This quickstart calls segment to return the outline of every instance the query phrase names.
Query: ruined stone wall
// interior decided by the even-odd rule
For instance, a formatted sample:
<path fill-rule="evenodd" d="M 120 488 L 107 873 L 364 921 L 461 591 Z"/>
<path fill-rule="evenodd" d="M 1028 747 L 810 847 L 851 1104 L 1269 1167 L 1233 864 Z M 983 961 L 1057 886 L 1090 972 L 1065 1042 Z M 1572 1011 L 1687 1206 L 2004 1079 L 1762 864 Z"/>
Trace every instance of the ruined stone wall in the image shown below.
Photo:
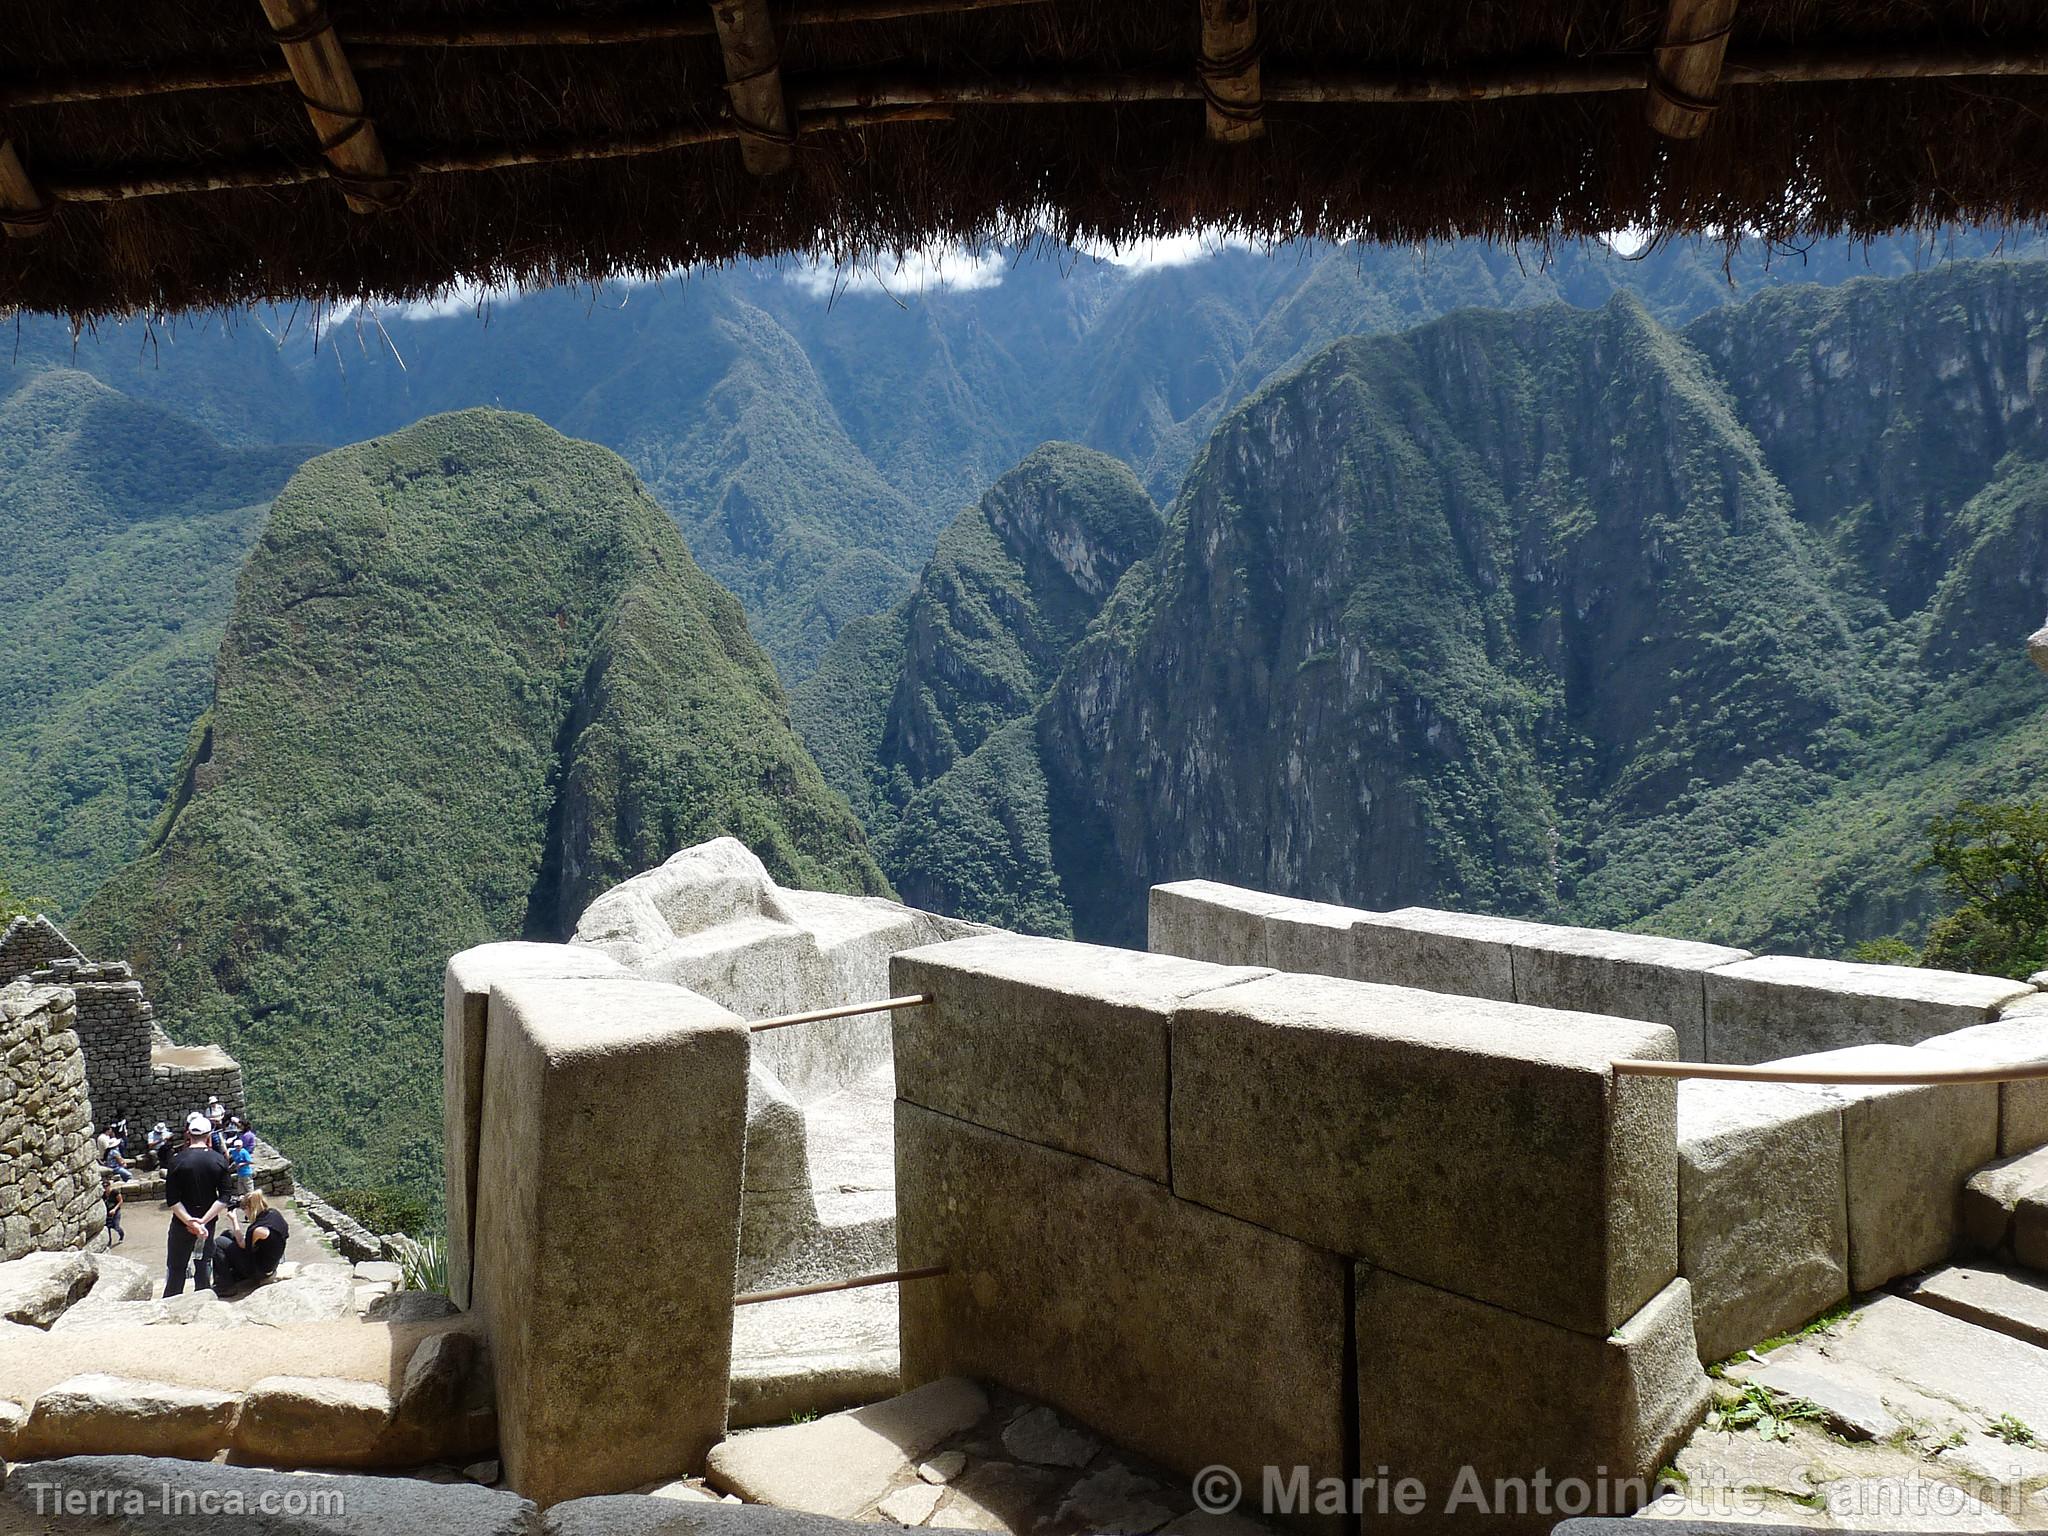
<path fill-rule="evenodd" d="M 218 1096 L 231 1112 L 244 1112 L 240 1066 L 215 1046 L 176 1047 L 156 1024 L 153 1008 L 126 962 L 93 962 L 71 953 L 29 972 L 26 979 L 38 985 L 67 987 L 76 995 L 76 1030 L 85 1063 L 91 1114 L 96 1127 L 124 1117 L 131 1123 L 130 1152 L 139 1148 L 147 1127 L 159 1119 L 174 1124 L 192 1110 L 204 1110 L 209 1098 Z"/>
<path fill-rule="evenodd" d="M 7 1173 L 0 1181 L 0 1261 L 11 1260 L 31 1251 L 82 1247 L 104 1230 L 104 1211 L 87 1099 L 85 1066 L 76 1029 L 75 997 L 70 989 L 19 981 L 0 989 L 0 1165 Z"/>
<path fill-rule="evenodd" d="M 1706 1411 L 1709 1384 L 1696 1355 L 1690 1287 L 1679 1277 L 1675 1097 L 1668 1080 L 1614 1077 L 1615 1057 L 1673 1057 L 1677 1040 L 1668 1026 L 1004 934 L 897 954 L 890 991 L 934 999 L 894 1015 L 898 1240 L 902 1267 L 945 1266 L 944 1276 L 903 1285 L 899 1301 L 904 1385 L 964 1374 L 1046 1401 L 1177 1472 L 1224 1466 L 1254 1489 L 1269 1466 L 1339 1479 L 1352 1467 L 1420 1481 L 1441 1504 L 1465 1466 L 1482 1478 L 1578 1477 L 1600 1484 L 1609 1509 L 1642 1503 L 1663 1460 Z M 1468 1527 L 1415 1520 L 1416 1532 Z"/>
<path fill-rule="evenodd" d="M 4 985 L 23 975 L 59 960 L 82 958 L 81 953 L 47 917 L 38 914 L 16 917 L 0 932 L 0 985 Z"/>
<path fill-rule="evenodd" d="M 1682 1059 L 1755 1064 L 1799 1054 L 1877 1044 L 1906 1046 L 1988 1022 L 2034 990 L 2030 983 L 1952 972 L 1781 956 L 1754 956 L 1744 950 L 1685 940 L 1422 908 L 1375 912 L 1278 896 L 1200 880 L 1157 886 L 1149 899 L 1149 948 L 1157 952 L 1229 964 L 1269 964 L 1280 969 L 1666 1024 L 1677 1032 Z"/>

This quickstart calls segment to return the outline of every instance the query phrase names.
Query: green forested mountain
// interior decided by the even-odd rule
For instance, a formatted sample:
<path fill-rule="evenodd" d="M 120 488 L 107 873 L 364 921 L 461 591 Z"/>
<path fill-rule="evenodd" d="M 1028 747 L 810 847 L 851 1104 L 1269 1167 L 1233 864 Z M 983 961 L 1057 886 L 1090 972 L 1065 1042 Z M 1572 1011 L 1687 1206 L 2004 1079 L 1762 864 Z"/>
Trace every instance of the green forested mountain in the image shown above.
<path fill-rule="evenodd" d="M 843 801 L 829 792 L 791 729 L 773 668 L 748 636 L 739 604 L 698 569 L 672 524 L 615 456 L 521 416 L 478 410 L 440 418 L 307 462 L 279 495 L 242 572 L 214 674 L 214 691 L 145 855 L 106 882 L 73 925 L 92 953 L 129 956 L 181 1035 L 221 1041 L 245 1063 L 254 1103 L 313 1180 L 428 1182 L 438 1168 L 438 975 L 447 955 L 477 942 L 517 935 L 560 938 L 597 890 L 707 836 L 741 836 L 781 878 L 812 888 L 878 891 L 884 884 Z"/>
<path fill-rule="evenodd" d="M 1210 440 L 1174 505 L 1163 544 L 1129 571 L 1030 719 L 996 734 L 962 795 L 1005 821 L 1046 825 L 1052 862 L 1014 861 L 1014 891 L 1057 890 L 1083 936 L 1138 941 L 1149 884 L 1196 875 L 1375 907 L 1428 902 L 1619 924 L 1821 952 L 1925 923 L 1930 887 L 1915 866 L 1927 817 L 1964 798 L 2029 792 L 2048 754 L 2048 700 L 2018 643 L 2048 609 L 2048 460 L 2039 423 L 2048 267 L 1985 263 L 1918 278 L 1776 293 L 1669 330 L 1628 297 L 1600 309 L 1461 314 L 1401 335 L 1343 340 L 1230 414 Z M 989 881 L 986 837 L 960 857 L 981 887 Z M 889 685 L 886 657 L 868 656 L 875 693 Z"/>
<path fill-rule="evenodd" d="M 1994 243 L 1970 234 L 1937 251 L 1902 241 L 1789 254 L 1658 246 L 1629 261 L 1597 247 L 1225 250 L 1185 265 L 993 256 L 962 287 L 824 296 L 806 273 L 760 265 L 594 295 L 550 291 L 473 313 L 363 313 L 312 336 L 272 314 L 69 332 L 24 318 L 0 384 L 0 882 L 67 916 L 129 859 L 78 922 L 95 949 L 130 952 L 159 984 L 173 1029 L 230 1043 L 318 1176 L 417 1177 L 431 1158 L 432 977 L 446 951 L 484 937 L 556 931 L 596 887 L 717 829 L 747 837 L 787 879 L 868 889 L 1039 931 L 1136 938 L 1146 883 L 1195 873 L 1366 904 L 1429 900 L 1828 952 L 1925 923 L 1930 884 L 1913 863 L 1929 816 L 2041 782 L 2042 690 L 2014 644 L 2048 609 L 2040 403 L 2044 263 L 1951 263 Z M 778 669 L 817 762 L 867 825 L 867 842 L 782 722 Z M 415 421 L 470 405 L 520 408 L 627 460 L 492 412 Z M 264 504 L 311 448 L 378 438 L 307 466 L 264 528 Z M 357 1125 L 298 1097 L 321 1079 L 346 1096 Z"/>
<path fill-rule="evenodd" d="M 195 719 L 211 694 L 213 660 L 233 594 L 236 570 L 260 523 L 266 503 L 310 450 L 284 447 L 231 448 L 166 410 L 130 399 L 79 371 L 54 367 L 0 378 L 0 772 L 0 880 L 58 915 L 74 910 L 108 872 L 139 852 Z"/>
<path fill-rule="evenodd" d="M 1677 324 L 1757 291 L 1900 271 L 1995 247 L 1997 237 L 1967 232 L 1936 242 L 1829 243 L 1801 252 L 1670 244 L 1626 260 L 1597 245 L 1507 249 L 1467 242 L 1416 251 L 1301 243 L 1271 253 L 1225 248 L 1197 262 L 1127 268 L 1069 251 L 989 254 L 960 286 L 918 290 L 915 277 L 888 275 L 824 296 L 817 275 L 775 264 L 750 265 L 598 294 L 559 290 L 491 303 L 487 313 L 395 310 L 347 317 L 314 333 L 305 315 L 257 315 L 107 327 L 75 341 L 57 322 L 26 321 L 11 370 L 58 365 L 88 370 L 131 397 L 168 406 L 228 442 L 349 442 L 397 430 L 426 415 L 480 404 L 524 411 L 622 454 L 677 523 L 707 571 L 742 598 L 757 636 L 791 684 L 803 679 L 843 624 L 896 603 L 953 519 L 1040 441 L 1073 440 L 1123 459 L 1162 505 L 1170 500 L 1222 414 L 1344 335 L 1400 331 L 1463 307 L 1599 306 L 1617 291 L 1635 292 L 1660 322 Z"/>
<path fill-rule="evenodd" d="M 906 901 L 1005 925 L 1058 932 L 1066 926 L 1065 908 L 1052 867 L 1042 779 L 1018 729 L 1028 721 L 1063 662 L 1126 569 L 1157 544 L 1164 525 L 1132 471 L 1110 456 L 1072 444 L 1048 443 L 1035 450 L 945 531 L 913 594 L 890 613 L 862 621 L 841 635 L 822 666 L 795 694 L 792 713 L 823 767 L 863 813 L 885 869 Z M 1005 764 L 1024 777 L 1007 783 Z"/>

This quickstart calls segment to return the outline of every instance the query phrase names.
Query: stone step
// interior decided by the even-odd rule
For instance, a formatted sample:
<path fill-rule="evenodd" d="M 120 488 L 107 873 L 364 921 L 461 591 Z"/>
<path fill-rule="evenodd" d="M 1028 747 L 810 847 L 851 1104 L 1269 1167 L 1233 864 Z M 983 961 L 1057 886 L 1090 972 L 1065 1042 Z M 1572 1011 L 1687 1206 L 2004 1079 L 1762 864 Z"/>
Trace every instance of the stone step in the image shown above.
<path fill-rule="evenodd" d="M 2030 1274 L 1992 1267 L 1957 1265 L 1938 1270 L 1900 1286 L 1900 1293 L 1922 1305 L 2037 1347 L 2048 1348 L 2048 1281 Z"/>
<path fill-rule="evenodd" d="M 2033 1428 L 2048 1427 L 2048 1350 L 1898 1295 L 1884 1295 L 1862 1308 L 1840 1327 L 1813 1339 L 1799 1341 L 1770 1353 L 1768 1367 L 1774 1374 L 1794 1366 L 1841 1376 L 1852 1383 L 1875 1386 L 1888 1407 L 1914 1419 L 1933 1420 L 1940 1417 L 1936 1404 L 1946 1404 L 1989 1423 L 2009 1413 Z M 1759 1369 L 1736 1367 L 1729 1374 L 1741 1377 L 1761 1376 Z"/>
<path fill-rule="evenodd" d="M 1970 1177 L 1964 1188 L 1961 1211 L 1965 1246 L 1984 1253 L 2010 1253 L 2016 1246 L 2019 1208 L 2030 1202 L 2037 1204 L 2035 1223 L 2048 1214 L 2048 1146 L 1986 1165 Z M 2030 1251 L 2037 1248 L 2048 1258 L 2048 1243 L 2029 1242 Z"/>

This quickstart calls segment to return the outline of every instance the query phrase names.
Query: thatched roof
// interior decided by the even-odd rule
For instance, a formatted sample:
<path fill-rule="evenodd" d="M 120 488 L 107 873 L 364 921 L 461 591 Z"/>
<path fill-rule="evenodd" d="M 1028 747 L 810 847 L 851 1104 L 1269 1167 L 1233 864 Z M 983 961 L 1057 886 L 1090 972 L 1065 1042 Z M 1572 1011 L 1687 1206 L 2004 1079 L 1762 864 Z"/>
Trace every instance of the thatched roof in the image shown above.
<path fill-rule="evenodd" d="M 1258 237 L 1572 236 L 1620 228 L 1862 234 L 1947 221 L 2037 221 L 2048 208 L 2048 18 L 2033 0 L 1267 0 L 1004 0 L 331 0 L 195 0 L 100 6 L 70 0 L 0 0 L 0 230 L 0 305 L 84 313 L 284 299 L 419 295 L 454 281 L 576 281 L 741 256 L 1048 234 L 1120 240 L 1215 224 Z"/>

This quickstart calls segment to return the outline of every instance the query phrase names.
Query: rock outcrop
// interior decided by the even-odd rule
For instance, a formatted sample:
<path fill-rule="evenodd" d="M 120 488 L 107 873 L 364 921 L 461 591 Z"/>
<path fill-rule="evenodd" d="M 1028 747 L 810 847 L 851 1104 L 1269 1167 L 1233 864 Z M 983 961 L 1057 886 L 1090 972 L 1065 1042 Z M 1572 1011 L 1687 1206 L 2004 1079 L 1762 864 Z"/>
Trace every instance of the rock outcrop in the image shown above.
<path fill-rule="evenodd" d="M 891 954 L 984 931 L 978 926 L 874 898 L 795 890 L 775 884 L 762 862 L 737 839 L 721 838 L 683 850 L 658 867 L 623 882 L 592 902 L 577 924 L 574 943 L 600 951 L 641 975 L 687 987 L 750 1020 L 885 998 Z M 867 1014 L 756 1034 L 751 1075 L 740 1280 L 743 1288 L 837 1277 L 888 1266 L 894 1254 L 890 1023 L 886 1014 Z"/>

